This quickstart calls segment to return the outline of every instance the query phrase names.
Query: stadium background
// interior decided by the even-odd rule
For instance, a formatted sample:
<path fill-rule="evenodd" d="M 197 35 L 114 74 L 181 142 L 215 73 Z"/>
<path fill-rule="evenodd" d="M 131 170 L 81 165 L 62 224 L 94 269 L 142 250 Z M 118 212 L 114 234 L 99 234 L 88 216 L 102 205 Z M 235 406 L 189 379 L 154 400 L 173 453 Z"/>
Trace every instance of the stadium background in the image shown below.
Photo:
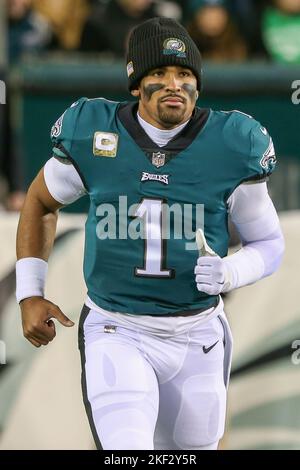
<path fill-rule="evenodd" d="M 15 237 L 18 215 L 15 195 L 21 196 L 37 171 L 51 155 L 49 136 L 50 127 L 60 114 L 79 96 L 103 96 L 113 100 L 128 99 L 124 62 L 118 55 L 83 51 L 64 37 L 58 47 L 27 51 L 14 60 L 6 54 L 6 46 L 13 38 L 10 34 L 11 22 L 5 20 L 5 8 L 10 0 L 1 0 L 0 9 L 0 77 L 7 85 L 6 105 L 0 104 L 1 199 L 0 230 L 0 360 L 6 364 L 0 365 L 0 449 L 93 449 L 93 444 L 81 400 L 79 355 L 75 329 L 61 329 L 54 343 L 42 350 L 34 350 L 22 336 L 19 310 L 14 297 L 15 285 Z M 267 127 L 273 138 L 279 160 L 278 169 L 270 180 L 269 189 L 280 215 L 287 246 L 283 264 L 275 275 L 256 284 L 231 293 L 224 301 L 235 340 L 234 357 L 229 396 L 227 431 L 222 444 L 224 449 L 300 449 L 300 354 L 296 351 L 300 344 L 300 332 L 298 292 L 300 213 L 300 105 L 292 102 L 293 83 L 300 78 L 300 54 L 293 60 L 282 55 L 281 60 L 262 49 L 249 47 L 249 53 L 243 57 L 206 57 L 204 64 L 204 92 L 198 104 L 224 110 L 238 109 L 252 115 Z M 83 231 L 87 202 L 83 199 L 61 214 L 57 239 L 49 265 L 47 297 L 56 303 L 77 323 L 85 293 L 82 274 Z M 194 0 L 189 2 L 154 2 L 162 4 L 176 3 L 178 9 L 189 3 L 191 10 L 214 4 L 231 7 L 230 16 L 235 19 L 233 8 L 239 1 L 226 2 Z M 34 3 L 41 13 L 46 3 L 41 0 Z M 84 2 L 76 1 L 72 10 L 80 11 Z M 70 32 L 75 28 L 76 18 L 72 17 L 69 22 Z M 253 1 L 253 5 L 267 8 L 267 3 Z M 296 29 L 300 43 L 300 20 Z M 300 10 L 291 16 L 300 19 Z M 189 11 L 181 19 L 187 21 Z"/>

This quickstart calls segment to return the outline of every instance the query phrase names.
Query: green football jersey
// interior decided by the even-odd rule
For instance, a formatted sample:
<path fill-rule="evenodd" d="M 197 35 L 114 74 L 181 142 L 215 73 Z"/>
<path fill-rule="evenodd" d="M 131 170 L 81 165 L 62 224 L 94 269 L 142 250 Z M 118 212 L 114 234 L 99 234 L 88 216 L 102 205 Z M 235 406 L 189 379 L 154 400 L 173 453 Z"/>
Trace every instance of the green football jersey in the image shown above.
<path fill-rule="evenodd" d="M 203 228 L 208 244 L 221 257 L 227 256 L 228 246 L 228 223 L 227 200 L 238 185 L 246 181 L 263 179 L 272 172 L 276 161 L 272 141 L 265 128 L 251 117 L 237 111 L 214 111 L 210 109 L 195 108 L 192 118 L 182 131 L 178 134 L 164 147 L 158 147 L 145 132 L 136 119 L 137 103 L 117 103 L 100 98 L 90 99 L 82 98 L 67 109 L 53 126 L 51 135 L 54 146 L 54 155 L 69 159 L 75 166 L 90 197 L 90 207 L 85 229 L 84 274 L 89 296 L 98 306 L 111 311 L 156 315 L 179 314 L 183 311 L 196 311 L 216 305 L 219 297 L 197 291 L 194 270 L 199 254 L 194 240 L 197 227 Z"/>

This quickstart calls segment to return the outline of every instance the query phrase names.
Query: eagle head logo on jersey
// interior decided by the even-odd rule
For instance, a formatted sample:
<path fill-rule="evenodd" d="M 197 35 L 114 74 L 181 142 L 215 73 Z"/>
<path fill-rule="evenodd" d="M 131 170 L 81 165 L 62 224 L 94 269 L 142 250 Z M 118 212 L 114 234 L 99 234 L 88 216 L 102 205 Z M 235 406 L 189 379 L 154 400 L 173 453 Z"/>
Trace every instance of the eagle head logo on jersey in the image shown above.
<path fill-rule="evenodd" d="M 272 139 L 270 137 L 270 140 L 269 145 L 267 149 L 264 153 L 262 158 L 260 161 L 261 167 L 268 171 L 272 170 L 276 163 L 276 158 L 274 146 Z"/>
<path fill-rule="evenodd" d="M 52 127 L 51 130 L 51 138 L 54 138 L 59 137 L 62 131 L 62 126 L 64 117 L 66 113 L 66 110 L 58 119 Z"/>
<path fill-rule="evenodd" d="M 163 54 L 166 55 L 175 55 L 178 57 L 186 58 L 186 47 L 183 41 L 177 38 L 169 38 L 164 41 L 163 46 Z"/>
<path fill-rule="evenodd" d="M 152 155 L 152 164 L 158 168 L 164 166 L 166 158 L 166 155 L 160 152 L 154 152 Z"/>

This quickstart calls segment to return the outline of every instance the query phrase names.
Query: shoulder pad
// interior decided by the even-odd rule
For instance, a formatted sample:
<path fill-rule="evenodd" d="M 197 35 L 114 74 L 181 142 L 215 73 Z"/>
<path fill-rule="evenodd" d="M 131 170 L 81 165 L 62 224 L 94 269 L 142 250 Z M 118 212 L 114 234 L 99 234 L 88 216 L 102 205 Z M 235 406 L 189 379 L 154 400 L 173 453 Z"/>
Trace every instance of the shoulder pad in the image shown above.
<path fill-rule="evenodd" d="M 233 151 L 245 156 L 247 161 L 248 168 L 251 174 L 255 177 L 262 177 L 272 173 L 276 163 L 276 157 L 273 142 L 266 128 L 263 126 L 251 116 L 238 111 L 233 111 L 229 112 L 222 112 L 228 114 L 228 117 L 223 129 L 223 134 L 226 145 Z"/>
<path fill-rule="evenodd" d="M 68 108 L 65 111 L 57 120 L 54 124 L 51 129 L 51 139 L 54 144 L 59 140 L 67 139 L 71 139 L 74 131 L 74 128 L 79 112 L 86 102 L 88 98 L 81 98 L 77 101 L 76 101 Z"/>

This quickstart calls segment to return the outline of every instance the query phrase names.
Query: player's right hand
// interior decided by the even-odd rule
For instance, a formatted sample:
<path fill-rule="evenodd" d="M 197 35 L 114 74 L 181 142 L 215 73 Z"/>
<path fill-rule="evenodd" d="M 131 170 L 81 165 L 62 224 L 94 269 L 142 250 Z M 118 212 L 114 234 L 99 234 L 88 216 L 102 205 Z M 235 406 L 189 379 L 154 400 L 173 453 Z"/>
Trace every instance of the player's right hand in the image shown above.
<path fill-rule="evenodd" d="M 21 301 L 20 303 L 22 318 L 23 333 L 26 339 L 32 343 L 35 347 L 39 347 L 42 345 L 46 345 L 56 337 L 56 330 L 55 325 L 51 318 L 57 319 L 63 326 L 70 327 L 75 324 L 62 312 L 58 306 L 47 300 L 41 297 L 31 297 Z"/>

